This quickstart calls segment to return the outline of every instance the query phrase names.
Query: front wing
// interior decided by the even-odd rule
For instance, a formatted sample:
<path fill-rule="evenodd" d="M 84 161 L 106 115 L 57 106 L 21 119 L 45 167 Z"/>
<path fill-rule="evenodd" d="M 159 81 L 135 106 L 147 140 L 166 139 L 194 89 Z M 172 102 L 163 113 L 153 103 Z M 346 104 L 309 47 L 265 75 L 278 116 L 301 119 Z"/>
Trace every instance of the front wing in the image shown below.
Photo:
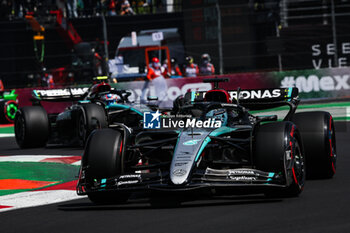
<path fill-rule="evenodd" d="M 152 172 L 148 173 L 142 172 L 138 173 L 126 174 L 109 178 L 89 180 L 85 178 L 84 168 L 81 172 L 79 181 L 77 187 L 77 191 L 78 195 L 84 195 L 92 192 L 107 191 L 124 191 L 128 192 L 139 191 L 149 191 L 153 190 L 160 191 L 188 191 L 197 189 L 216 188 L 225 188 L 235 190 L 248 189 L 246 190 L 262 191 L 273 188 L 285 188 L 288 186 L 284 175 L 271 172 L 265 172 L 254 169 L 246 168 L 219 170 L 208 168 L 206 170 L 193 172 L 190 181 L 183 185 L 175 185 L 170 182 L 169 172 Z"/>

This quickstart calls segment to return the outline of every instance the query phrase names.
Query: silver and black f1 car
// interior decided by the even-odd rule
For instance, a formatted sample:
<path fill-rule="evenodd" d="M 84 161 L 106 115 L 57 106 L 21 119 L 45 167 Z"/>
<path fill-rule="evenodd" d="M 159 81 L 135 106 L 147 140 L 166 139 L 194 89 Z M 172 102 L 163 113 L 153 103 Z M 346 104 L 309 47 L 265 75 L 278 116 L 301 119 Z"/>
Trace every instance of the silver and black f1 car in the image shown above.
<path fill-rule="evenodd" d="M 130 92 L 113 89 L 108 83 L 103 82 L 93 85 L 89 88 L 70 88 L 60 89 L 34 90 L 32 94 L 34 98 L 32 100 L 33 106 L 26 106 L 19 109 L 15 118 L 15 135 L 17 143 L 21 148 L 44 147 L 47 143 L 72 146 L 84 146 L 89 135 L 94 129 L 101 128 L 107 128 L 109 124 L 118 123 L 122 123 L 132 128 L 141 127 L 138 125 L 143 116 L 143 111 L 152 111 L 148 105 L 132 103 L 128 99 Z M 41 104 L 42 101 L 47 102 L 74 102 L 62 112 L 48 114 Z"/>
<path fill-rule="evenodd" d="M 226 91 L 218 89 L 216 83 L 216 88 L 207 92 L 193 92 L 186 95 L 182 105 L 178 106 L 177 113 L 181 115 L 191 115 L 195 119 L 214 118 L 222 123 L 220 128 L 205 128 L 193 127 L 172 129 L 145 130 L 134 134 L 121 124 L 113 126 L 109 129 L 96 130 L 89 137 L 82 160 L 77 190 L 78 195 L 87 195 L 93 203 L 124 203 L 132 193 L 138 191 L 166 191 L 171 192 L 197 190 L 216 190 L 216 193 L 254 193 L 277 194 L 283 196 L 298 196 L 303 190 L 306 174 L 311 177 L 332 177 L 335 172 L 336 153 L 334 124 L 331 115 L 326 112 L 317 112 L 295 113 L 299 101 L 297 88 Z M 289 112 L 282 121 L 277 121 L 277 116 L 255 116 L 250 114 L 248 110 L 272 108 L 284 105 L 290 106 Z"/>

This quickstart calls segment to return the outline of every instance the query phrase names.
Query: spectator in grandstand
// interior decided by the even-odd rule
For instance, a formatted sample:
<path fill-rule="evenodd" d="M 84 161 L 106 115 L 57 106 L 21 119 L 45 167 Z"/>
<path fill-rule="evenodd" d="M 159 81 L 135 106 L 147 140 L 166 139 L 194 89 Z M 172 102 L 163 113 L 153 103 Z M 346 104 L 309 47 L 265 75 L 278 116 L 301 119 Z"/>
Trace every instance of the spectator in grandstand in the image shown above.
<path fill-rule="evenodd" d="M 14 3 L 15 15 L 20 18 L 22 18 L 25 14 L 24 3 L 22 1 L 18 0 L 16 1 L 14 1 Z"/>
<path fill-rule="evenodd" d="M 163 76 L 161 70 L 161 65 L 158 58 L 153 56 L 152 61 L 149 65 L 147 72 L 147 81 L 146 81 L 142 91 L 141 98 L 141 102 L 146 104 L 147 100 L 147 96 L 146 95 L 148 90 L 148 94 L 150 93 L 149 89 L 150 85 L 153 86 L 157 94 L 158 100 L 158 106 L 160 107 L 164 107 L 162 105 L 166 99 L 167 97 L 167 85 L 166 81 Z"/>
<path fill-rule="evenodd" d="M 1 78 L 0 81 L 0 92 L 1 94 L 4 90 L 4 86 Z"/>
<path fill-rule="evenodd" d="M 85 15 L 85 11 L 84 8 L 85 10 L 85 5 L 83 0 L 77 0 L 77 8 L 78 14 L 81 18 L 81 16 L 83 17 L 87 16 Z"/>
<path fill-rule="evenodd" d="M 94 56 L 93 61 L 94 69 L 93 67 L 94 75 L 97 76 L 101 76 L 103 73 L 103 68 L 102 66 L 103 62 L 103 58 L 94 48 L 93 50 Z"/>
<path fill-rule="evenodd" d="M 170 73 L 168 67 L 168 59 L 166 59 L 163 61 L 163 65 L 161 66 L 161 70 L 163 77 L 168 78 L 170 77 Z"/>
<path fill-rule="evenodd" d="M 49 88 L 54 88 L 55 86 L 54 79 L 52 74 L 48 74 L 47 79 L 47 84 Z"/>
<path fill-rule="evenodd" d="M 120 15 L 135 15 L 135 14 L 133 10 L 130 5 L 129 1 L 127 0 L 121 0 L 121 10 Z"/>
<path fill-rule="evenodd" d="M 177 78 L 182 77 L 182 73 L 177 62 L 176 58 L 171 58 L 170 61 L 171 65 L 171 69 L 169 71 L 168 64 L 167 58 L 165 61 L 163 65 L 163 75 L 164 77 Z"/>
<path fill-rule="evenodd" d="M 115 16 L 117 15 L 116 6 L 116 1 L 114 0 L 109 0 L 108 3 L 108 16 Z"/>
<path fill-rule="evenodd" d="M 211 61 L 209 54 L 206 53 L 202 55 L 201 60 L 201 64 L 199 66 L 199 75 L 204 76 L 211 75 L 215 74 L 215 69 L 213 64 L 209 62 Z"/>
<path fill-rule="evenodd" d="M 186 63 L 184 67 L 184 76 L 187 77 L 196 77 L 199 73 L 198 65 L 194 63 L 194 60 L 192 56 L 187 56 L 186 59 Z"/>
<path fill-rule="evenodd" d="M 65 4 L 65 0 L 56 0 L 56 4 L 58 9 L 62 10 L 64 18 L 65 17 L 67 17 L 66 7 Z"/>
<path fill-rule="evenodd" d="M 70 18 L 74 18 L 78 17 L 77 8 L 77 4 L 78 0 L 67 0 L 67 4 L 68 16 Z"/>
<path fill-rule="evenodd" d="M 135 14 L 142 14 L 147 12 L 148 11 L 144 8 L 148 8 L 148 4 L 143 0 L 140 0 L 136 1 L 132 1 L 132 7 L 135 11 Z"/>

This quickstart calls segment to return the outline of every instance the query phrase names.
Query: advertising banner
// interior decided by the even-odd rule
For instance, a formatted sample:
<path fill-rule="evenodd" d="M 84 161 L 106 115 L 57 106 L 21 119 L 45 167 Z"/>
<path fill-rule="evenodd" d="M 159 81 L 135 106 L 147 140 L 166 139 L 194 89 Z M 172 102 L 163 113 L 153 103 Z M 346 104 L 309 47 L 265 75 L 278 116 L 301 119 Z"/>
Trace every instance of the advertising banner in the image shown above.
<path fill-rule="evenodd" d="M 301 99 L 312 99 L 319 98 L 323 99 L 328 98 L 350 98 L 350 68 L 334 68 L 332 69 L 304 70 L 299 71 L 277 72 L 270 73 L 273 79 L 277 80 L 280 87 L 297 87 L 299 90 L 299 95 Z"/>
<path fill-rule="evenodd" d="M 332 98 L 350 98 L 350 68 L 332 68 L 334 69 L 301 70 L 278 72 L 250 73 L 243 73 L 215 76 L 219 78 L 228 78 L 229 82 L 220 83 L 218 87 L 227 90 L 237 90 L 237 88 L 246 89 L 275 88 L 297 87 L 299 90 L 299 95 L 302 100 L 311 99 L 320 99 L 320 100 Z M 183 95 L 189 91 L 206 91 L 213 88 L 213 84 L 209 83 L 204 83 L 202 79 L 213 78 L 213 76 L 207 76 L 205 77 L 165 79 L 166 85 L 161 87 L 167 90 L 161 90 L 153 82 L 143 81 L 138 81 L 122 82 L 111 85 L 115 88 L 129 90 L 131 93 L 130 100 L 137 102 L 141 102 L 141 96 L 159 96 L 159 93 L 166 92 L 165 98 L 161 100 L 161 107 L 172 107 L 172 103 L 179 95 Z M 20 106 L 30 105 L 31 92 L 33 89 L 26 88 L 24 89 L 17 89 L 16 92 L 19 96 L 19 102 Z M 67 106 L 67 104 L 43 104 L 50 113 L 50 108 L 54 108 Z"/>
<path fill-rule="evenodd" d="M 209 90 L 213 88 L 213 84 L 209 83 L 204 83 L 203 80 L 207 78 L 213 78 L 214 76 L 206 76 L 206 77 L 166 79 L 167 89 L 165 90 L 168 95 L 162 100 L 160 100 L 161 104 L 161 107 L 171 107 L 173 102 L 179 95 L 183 95 L 189 91 L 205 91 Z M 229 82 L 220 83 L 219 87 L 226 90 L 235 90 L 239 87 L 243 89 L 252 89 L 273 87 L 276 86 L 274 79 L 266 79 L 262 73 L 243 73 L 241 74 L 215 76 L 219 78 L 229 78 Z M 142 102 L 142 96 L 159 96 L 160 92 L 165 91 L 161 90 L 154 81 L 145 81 L 121 82 L 114 86 L 115 88 L 122 89 L 130 90 L 132 94 L 130 97 L 131 100 L 137 102 Z"/>
<path fill-rule="evenodd" d="M 350 42 L 348 24 L 348 18 L 344 21 L 338 21 L 341 19 L 337 19 L 337 26 L 336 31 L 337 37 L 333 39 L 333 28 L 331 24 L 312 24 L 300 26 L 284 27 L 281 29 L 280 36 L 280 40 L 283 46 L 280 52 L 282 65 L 283 69 L 293 70 L 308 69 L 337 68 L 343 68 L 350 65 Z M 276 45 L 272 44 L 271 48 L 273 49 Z"/>
<path fill-rule="evenodd" d="M 350 97 L 350 68 L 332 68 L 334 69 L 301 70 L 278 72 L 250 73 L 244 73 L 216 76 L 220 78 L 229 78 L 229 82 L 221 83 L 220 82 L 219 87 L 227 90 L 235 90 L 240 87 L 242 89 L 275 88 L 280 88 L 297 87 L 299 90 L 299 95 L 301 99 L 315 99 L 338 98 L 345 98 Z M 167 79 L 167 91 L 166 106 L 171 106 L 173 101 L 177 96 L 182 95 L 191 90 L 204 91 L 212 89 L 212 84 L 208 83 L 203 83 L 203 79 L 212 77 L 198 77 L 196 78 L 189 78 Z M 140 101 L 143 92 L 146 92 L 146 95 L 157 96 L 160 90 L 150 83 L 145 89 L 146 82 L 142 81 L 136 81 L 132 82 L 125 82 L 116 84 L 116 88 L 128 89 L 132 92 L 131 99 L 135 101 Z"/>

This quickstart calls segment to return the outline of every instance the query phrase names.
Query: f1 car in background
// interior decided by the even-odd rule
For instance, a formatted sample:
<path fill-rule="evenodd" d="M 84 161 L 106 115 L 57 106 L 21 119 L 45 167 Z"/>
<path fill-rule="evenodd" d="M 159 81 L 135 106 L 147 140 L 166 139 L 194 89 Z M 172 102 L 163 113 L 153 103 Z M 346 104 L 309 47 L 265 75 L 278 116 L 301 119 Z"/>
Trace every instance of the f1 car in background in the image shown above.
<path fill-rule="evenodd" d="M 12 91 L 0 91 L 0 123 L 13 123 L 15 118 L 15 115 L 17 111 L 18 107 L 18 98 L 17 100 L 18 95 L 15 92 L 15 90 L 10 90 Z"/>
<path fill-rule="evenodd" d="M 44 147 L 47 143 L 74 146 L 83 146 L 88 136 L 94 129 L 101 128 L 107 128 L 109 124 L 121 122 L 127 126 L 135 128 L 139 127 L 140 121 L 143 117 L 143 111 L 152 111 L 147 105 L 132 103 L 128 100 L 129 92 L 122 90 L 118 90 L 112 89 L 108 83 L 103 82 L 96 84 L 89 88 L 73 88 L 59 89 L 37 90 L 33 90 L 33 106 L 26 106 L 19 109 L 16 115 L 15 122 L 15 135 L 17 143 L 21 148 L 38 147 Z M 41 105 L 41 101 L 58 102 L 65 101 L 76 102 L 62 112 L 48 114 Z"/>
<path fill-rule="evenodd" d="M 208 118 L 218 120 L 222 123 L 220 128 L 207 128 L 191 127 L 174 129 L 146 130 L 132 134 L 119 125 L 113 126 L 109 129 L 96 130 L 89 137 L 82 160 L 77 189 L 78 195 L 87 195 L 93 203 L 121 203 L 126 201 L 134 191 L 166 191 L 170 192 L 200 190 L 213 190 L 217 193 L 262 193 L 283 196 L 298 196 L 304 188 L 306 173 L 311 177 L 332 177 L 335 172 L 336 153 L 334 124 L 331 115 L 326 112 L 295 113 L 299 101 L 298 88 L 226 91 L 217 88 L 218 82 L 224 80 L 214 79 L 216 89 L 205 92 L 194 92 L 186 94 L 184 104 L 180 106 L 177 113 L 194 116 L 188 124 Z M 277 116 L 253 116 L 248 110 L 266 109 L 286 105 L 290 107 L 289 112 L 282 121 L 277 121 Z"/>

